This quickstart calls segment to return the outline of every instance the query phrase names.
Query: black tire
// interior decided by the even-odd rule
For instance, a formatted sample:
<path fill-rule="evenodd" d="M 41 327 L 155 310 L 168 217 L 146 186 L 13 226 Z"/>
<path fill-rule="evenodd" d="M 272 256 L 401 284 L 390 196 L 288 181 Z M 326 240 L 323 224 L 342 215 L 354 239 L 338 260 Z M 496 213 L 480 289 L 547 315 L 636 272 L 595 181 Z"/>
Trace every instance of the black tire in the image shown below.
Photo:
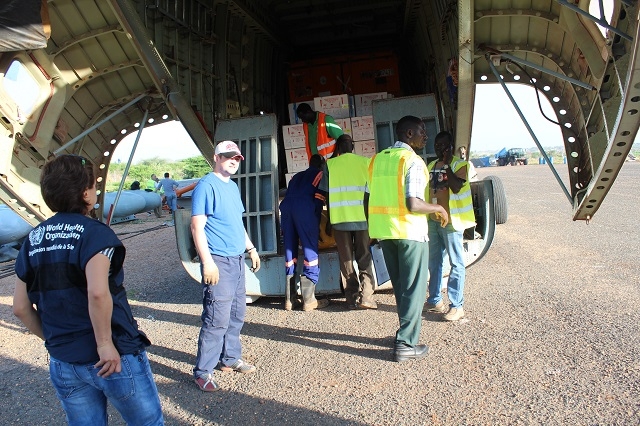
<path fill-rule="evenodd" d="M 523 163 L 525 166 L 528 165 L 528 159 L 524 159 Z"/>
<path fill-rule="evenodd" d="M 492 183 L 494 199 L 494 204 L 495 218 L 496 224 L 503 224 L 507 222 L 508 216 L 508 207 L 506 195 L 503 184 L 501 180 L 498 176 L 491 175 L 484 178 L 484 180 L 490 180 Z"/>

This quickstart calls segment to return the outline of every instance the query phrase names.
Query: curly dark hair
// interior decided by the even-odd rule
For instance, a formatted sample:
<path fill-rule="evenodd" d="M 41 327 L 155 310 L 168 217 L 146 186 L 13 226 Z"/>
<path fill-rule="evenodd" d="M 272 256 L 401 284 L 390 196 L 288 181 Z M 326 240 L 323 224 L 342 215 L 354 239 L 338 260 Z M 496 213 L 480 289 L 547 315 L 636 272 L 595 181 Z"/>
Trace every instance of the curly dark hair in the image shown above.
<path fill-rule="evenodd" d="M 404 134 L 410 129 L 415 131 L 419 129 L 423 122 L 420 118 L 413 116 L 403 116 L 397 123 L 396 128 L 396 133 L 399 137 Z"/>
<path fill-rule="evenodd" d="M 42 170 L 40 180 L 41 194 L 47 206 L 54 212 L 61 212 L 86 214 L 94 207 L 86 204 L 84 200 L 84 191 L 91 188 L 95 185 L 95 179 L 93 167 L 89 161 L 83 157 L 75 155 L 62 155 L 46 163 Z"/>
<path fill-rule="evenodd" d="M 352 153 L 354 148 L 354 144 L 351 136 L 347 134 L 343 134 L 337 138 L 334 152 L 332 156 L 338 156 L 347 153 Z"/>

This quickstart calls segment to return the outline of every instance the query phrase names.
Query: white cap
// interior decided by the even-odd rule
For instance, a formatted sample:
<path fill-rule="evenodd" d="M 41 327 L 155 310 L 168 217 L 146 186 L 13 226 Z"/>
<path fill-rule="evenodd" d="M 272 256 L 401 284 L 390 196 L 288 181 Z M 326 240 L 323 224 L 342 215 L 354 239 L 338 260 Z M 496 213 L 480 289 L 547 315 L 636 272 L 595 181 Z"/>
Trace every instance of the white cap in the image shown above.
<path fill-rule="evenodd" d="M 229 140 L 225 140 L 227 141 L 222 141 L 216 146 L 215 150 L 215 154 L 218 155 L 230 154 L 231 152 L 235 156 L 240 156 L 243 161 L 244 158 L 237 144 Z"/>

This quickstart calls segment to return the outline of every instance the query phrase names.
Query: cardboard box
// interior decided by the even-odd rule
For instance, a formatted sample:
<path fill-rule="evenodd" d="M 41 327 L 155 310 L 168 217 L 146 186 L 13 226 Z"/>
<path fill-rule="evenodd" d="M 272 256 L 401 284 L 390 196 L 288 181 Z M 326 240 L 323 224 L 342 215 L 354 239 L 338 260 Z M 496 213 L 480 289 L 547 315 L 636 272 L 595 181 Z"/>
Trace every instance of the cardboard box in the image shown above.
<path fill-rule="evenodd" d="M 294 173 L 308 169 L 308 160 L 306 148 L 296 148 L 292 149 L 285 150 L 286 155 L 287 169 L 288 173 Z"/>
<path fill-rule="evenodd" d="M 348 118 L 352 116 L 352 104 L 348 95 L 344 94 L 345 95 L 337 95 L 314 98 L 314 111 L 322 112 L 333 117 L 334 119 L 339 118 Z"/>
<path fill-rule="evenodd" d="M 294 125 L 288 125 L 282 126 L 283 136 L 284 143 L 285 149 L 304 148 L 306 143 L 305 135 L 304 133 L 303 124 L 296 124 Z"/>
<path fill-rule="evenodd" d="M 314 98 L 314 105 L 316 111 L 323 111 L 323 112 L 327 109 L 344 108 L 348 103 L 348 95 L 344 94 L 342 95 L 338 95 L 319 97 Z M 339 118 L 344 118 L 343 116 Z"/>
<path fill-rule="evenodd" d="M 377 93 L 372 93 L 357 95 L 354 96 L 355 112 L 357 116 L 367 116 L 372 115 L 372 101 L 379 99 L 387 99 L 387 92 L 379 92 Z"/>
<path fill-rule="evenodd" d="M 352 136 L 351 118 L 345 118 L 343 119 L 335 119 L 336 124 L 338 124 L 342 129 L 344 133 L 349 135 Z"/>
<path fill-rule="evenodd" d="M 351 119 L 352 137 L 354 141 L 360 141 L 371 140 L 375 138 L 374 133 L 374 125 L 372 116 L 363 116 L 361 117 L 352 117 Z"/>
<path fill-rule="evenodd" d="M 286 173 L 285 175 L 286 187 L 288 187 L 289 183 L 294 175 L 296 174 L 294 173 Z"/>
<path fill-rule="evenodd" d="M 366 141 L 358 141 L 354 142 L 354 153 L 365 157 L 369 158 L 373 157 L 376 153 L 376 145 L 375 140 L 370 140 Z"/>

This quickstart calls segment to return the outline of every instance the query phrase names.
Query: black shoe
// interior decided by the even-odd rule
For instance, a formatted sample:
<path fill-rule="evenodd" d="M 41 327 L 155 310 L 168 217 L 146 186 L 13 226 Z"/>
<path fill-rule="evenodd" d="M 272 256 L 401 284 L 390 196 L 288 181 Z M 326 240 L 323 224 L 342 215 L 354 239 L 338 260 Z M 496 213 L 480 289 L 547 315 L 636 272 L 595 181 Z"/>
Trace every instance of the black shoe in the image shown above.
<path fill-rule="evenodd" d="M 401 362 L 413 359 L 419 359 L 424 357 L 428 354 L 429 350 L 428 346 L 423 344 L 414 346 L 414 347 L 403 344 L 397 344 L 394 349 L 394 353 L 395 361 Z"/>

